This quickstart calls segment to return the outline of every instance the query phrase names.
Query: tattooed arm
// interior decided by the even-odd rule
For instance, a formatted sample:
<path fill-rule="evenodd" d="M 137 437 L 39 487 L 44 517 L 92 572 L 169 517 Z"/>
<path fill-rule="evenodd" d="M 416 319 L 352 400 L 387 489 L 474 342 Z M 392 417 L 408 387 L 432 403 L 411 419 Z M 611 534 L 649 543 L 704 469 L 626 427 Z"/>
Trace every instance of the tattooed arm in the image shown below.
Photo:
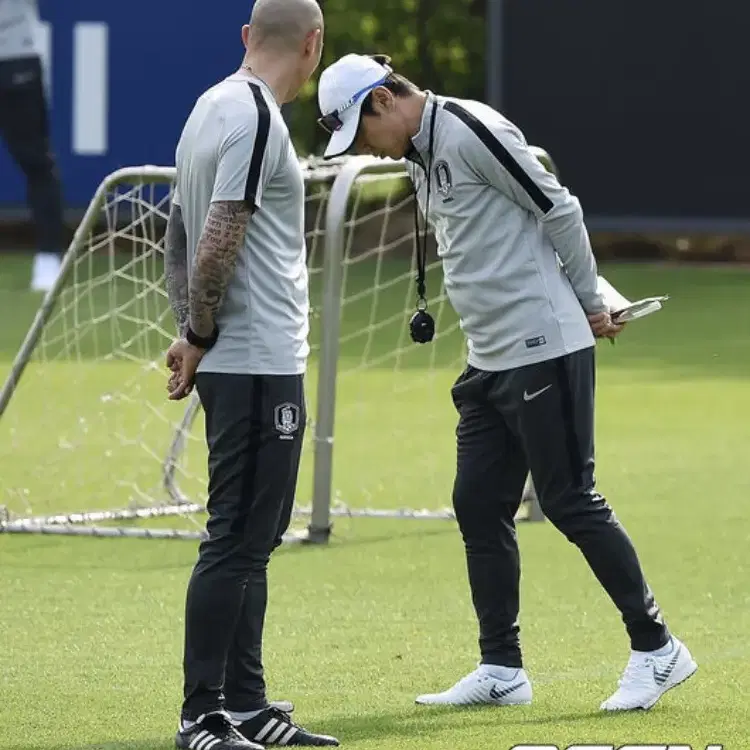
<path fill-rule="evenodd" d="M 222 111 L 221 138 L 210 206 L 196 250 L 196 255 L 192 270 L 189 297 L 189 329 L 198 337 L 211 339 L 216 330 L 216 316 L 223 303 L 228 285 L 235 271 L 238 254 L 242 246 L 248 221 L 254 209 L 261 206 L 263 190 L 269 178 L 270 160 L 265 158 L 270 124 L 267 106 L 259 88 L 253 95 L 255 103 L 240 107 L 231 107 Z"/>
<path fill-rule="evenodd" d="M 200 337 L 210 337 L 214 331 L 216 315 L 222 304 L 228 284 L 235 270 L 237 257 L 243 243 L 247 223 L 252 210 L 245 200 L 236 201 L 219 201 L 211 203 L 201 236 L 198 244 L 189 293 L 188 315 L 191 330 Z"/>
<path fill-rule="evenodd" d="M 185 336 L 188 320 L 188 280 L 187 239 L 180 206 L 172 202 L 165 235 L 165 266 L 166 288 L 173 313 L 177 330 L 179 336 Z"/>

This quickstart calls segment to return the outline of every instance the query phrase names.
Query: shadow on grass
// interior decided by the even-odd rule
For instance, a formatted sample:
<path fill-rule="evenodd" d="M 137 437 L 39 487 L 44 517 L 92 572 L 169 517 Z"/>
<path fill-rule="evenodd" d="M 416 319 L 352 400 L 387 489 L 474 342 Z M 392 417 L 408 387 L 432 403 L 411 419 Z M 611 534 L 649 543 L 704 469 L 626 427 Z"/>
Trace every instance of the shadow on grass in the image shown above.
<path fill-rule="evenodd" d="M 174 740 L 167 737 L 159 737 L 161 738 L 150 740 L 128 741 L 119 741 L 90 744 L 70 744 L 62 745 L 54 744 L 32 745 L 25 744 L 21 745 L 12 745 L 6 746 L 6 750 L 175 750 Z"/>
<path fill-rule="evenodd" d="M 389 713 L 331 717 L 319 726 L 310 725 L 310 729 L 326 732 L 338 737 L 344 745 L 356 741 L 417 738 L 455 729 L 457 719 L 462 718 L 462 727 L 467 720 L 473 728 L 495 728 L 499 725 L 506 726 L 532 726 L 590 720 L 601 715 L 600 711 L 590 710 L 550 716 L 534 716 L 529 707 L 522 706 L 502 708 L 484 706 L 480 707 L 443 707 L 421 708 Z"/>
<path fill-rule="evenodd" d="M 435 735 L 455 728 L 456 718 L 469 715 L 472 728 L 495 728 L 501 724 L 505 726 L 529 727 L 589 720 L 603 715 L 600 711 L 584 711 L 542 716 L 534 716 L 528 707 L 504 708 L 501 712 L 495 707 L 439 707 L 360 715 L 335 716 L 319 723 L 306 723 L 311 730 L 329 733 L 339 738 L 343 747 L 358 741 L 412 739 Z M 54 750 L 171 750 L 174 746 L 173 741 L 167 737 L 152 740 L 126 741 L 104 743 L 55 745 Z M 46 745 L 24 745 L 23 750 L 53 750 L 52 746 Z M 8 750 L 21 750 L 20 746 L 12 747 Z"/>

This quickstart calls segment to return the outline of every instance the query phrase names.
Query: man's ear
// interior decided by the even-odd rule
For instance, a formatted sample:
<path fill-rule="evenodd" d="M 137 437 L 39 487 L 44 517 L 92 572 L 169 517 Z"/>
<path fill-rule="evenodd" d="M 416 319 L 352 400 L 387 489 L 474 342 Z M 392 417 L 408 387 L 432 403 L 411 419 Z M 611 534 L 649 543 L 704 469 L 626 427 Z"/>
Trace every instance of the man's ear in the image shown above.
<path fill-rule="evenodd" d="M 304 48 L 304 55 L 311 58 L 317 56 L 319 50 L 319 46 L 322 42 L 322 31 L 319 27 L 308 32 L 305 37 Z"/>
<path fill-rule="evenodd" d="M 373 110 L 378 114 L 388 112 L 392 110 L 394 105 L 393 94 L 384 87 L 380 86 L 373 90 L 372 95 Z"/>
<path fill-rule="evenodd" d="M 247 48 L 250 29 L 250 25 L 246 24 L 242 26 L 241 32 L 241 36 L 242 42 L 244 47 Z"/>

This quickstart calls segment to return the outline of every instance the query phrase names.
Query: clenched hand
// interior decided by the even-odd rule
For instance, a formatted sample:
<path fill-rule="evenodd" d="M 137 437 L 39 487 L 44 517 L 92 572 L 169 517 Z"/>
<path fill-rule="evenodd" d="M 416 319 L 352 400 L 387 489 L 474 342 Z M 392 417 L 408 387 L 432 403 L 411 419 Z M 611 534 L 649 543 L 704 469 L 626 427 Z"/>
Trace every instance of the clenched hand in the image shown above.
<path fill-rule="evenodd" d="M 591 314 L 587 316 L 592 331 L 595 337 L 600 338 L 608 338 L 612 340 L 623 330 L 625 324 L 618 324 L 613 322 L 610 313 L 606 311 L 599 313 Z"/>
<path fill-rule="evenodd" d="M 189 395 L 192 391 L 197 367 L 205 353 L 204 349 L 193 346 L 184 339 L 177 339 L 172 344 L 167 352 L 166 359 L 166 366 L 171 372 L 167 385 L 168 396 L 169 400 L 179 400 Z"/>

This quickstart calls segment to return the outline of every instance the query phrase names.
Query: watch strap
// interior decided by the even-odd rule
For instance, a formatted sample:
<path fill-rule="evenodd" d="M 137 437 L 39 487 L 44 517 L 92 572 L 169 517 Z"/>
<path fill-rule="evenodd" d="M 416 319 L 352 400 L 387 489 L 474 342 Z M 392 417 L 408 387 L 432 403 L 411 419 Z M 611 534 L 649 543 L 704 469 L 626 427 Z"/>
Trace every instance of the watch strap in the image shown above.
<path fill-rule="evenodd" d="M 211 335 L 207 337 L 202 337 L 197 334 L 188 326 L 186 332 L 186 340 L 193 346 L 206 350 L 212 348 L 218 339 L 219 332 L 217 327 L 215 327 Z"/>

